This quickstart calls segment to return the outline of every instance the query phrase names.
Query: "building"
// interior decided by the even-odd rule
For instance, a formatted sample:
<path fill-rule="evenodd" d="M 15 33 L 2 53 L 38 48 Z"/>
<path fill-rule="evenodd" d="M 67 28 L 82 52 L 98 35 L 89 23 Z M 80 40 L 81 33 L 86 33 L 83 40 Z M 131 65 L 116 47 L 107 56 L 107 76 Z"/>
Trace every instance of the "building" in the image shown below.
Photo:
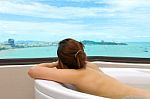
<path fill-rule="evenodd" d="M 13 39 L 8 39 L 8 44 L 12 47 L 14 48 L 15 46 L 15 40 Z"/>

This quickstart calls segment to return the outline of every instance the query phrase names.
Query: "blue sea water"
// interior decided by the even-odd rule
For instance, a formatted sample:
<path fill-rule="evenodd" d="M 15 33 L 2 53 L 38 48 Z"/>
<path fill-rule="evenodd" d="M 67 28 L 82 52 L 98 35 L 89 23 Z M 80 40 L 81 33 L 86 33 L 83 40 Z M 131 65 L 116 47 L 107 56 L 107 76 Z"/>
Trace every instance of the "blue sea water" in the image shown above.
<path fill-rule="evenodd" d="M 135 57 L 146 58 L 150 58 L 150 43 L 146 42 L 142 42 L 140 43 L 126 43 L 129 45 L 85 45 L 85 51 L 88 56 L 105 56 L 122 57 Z M 0 57 L 1 59 L 10 58 L 35 58 L 52 57 L 56 57 L 57 55 L 56 50 L 57 52 L 57 46 L 50 46 L 48 47 L 40 47 L 26 48 L 22 48 L 14 49 L 4 50 L 0 51 Z"/>

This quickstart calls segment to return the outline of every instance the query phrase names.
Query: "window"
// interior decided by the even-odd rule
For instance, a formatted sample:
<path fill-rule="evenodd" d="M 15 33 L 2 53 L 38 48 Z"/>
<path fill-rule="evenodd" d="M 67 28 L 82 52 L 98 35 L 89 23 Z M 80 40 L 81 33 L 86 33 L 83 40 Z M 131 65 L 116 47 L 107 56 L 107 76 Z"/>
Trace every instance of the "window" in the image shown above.
<path fill-rule="evenodd" d="M 150 1 L 144 0 L 12 0 L 1 0 L 0 3 L 0 59 L 27 58 L 35 58 L 56 57 L 57 44 L 61 40 L 65 38 L 73 38 L 79 40 L 85 44 L 85 50 L 88 56 L 98 56 L 121 57 L 146 58 L 150 58 L 150 30 L 149 26 L 150 22 L 150 16 L 149 12 L 150 6 Z"/>

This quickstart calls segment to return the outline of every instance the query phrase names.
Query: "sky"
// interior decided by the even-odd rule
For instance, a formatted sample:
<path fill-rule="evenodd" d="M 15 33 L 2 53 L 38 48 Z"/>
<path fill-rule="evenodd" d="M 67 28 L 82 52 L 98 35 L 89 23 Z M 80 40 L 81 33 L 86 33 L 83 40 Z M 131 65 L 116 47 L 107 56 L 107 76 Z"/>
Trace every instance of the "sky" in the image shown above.
<path fill-rule="evenodd" d="M 16 40 L 25 40 L 48 41 L 57 41 L 61 40 L 65 38 L 73 38 L 79 40 L 90 40 L 99 41 L 104 40 L 104 41 L 127 42 L 150 42 L 150 0 L 0 0 L 0 41 L 7 41 L 8 38 L 12 38 Z"/>

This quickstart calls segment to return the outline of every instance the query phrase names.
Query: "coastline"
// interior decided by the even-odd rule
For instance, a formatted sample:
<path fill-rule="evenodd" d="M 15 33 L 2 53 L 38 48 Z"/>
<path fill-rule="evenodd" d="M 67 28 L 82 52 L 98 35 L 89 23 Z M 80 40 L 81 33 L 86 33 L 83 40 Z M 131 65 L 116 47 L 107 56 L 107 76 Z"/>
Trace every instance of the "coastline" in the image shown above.
<path fill-rule="evenodd" d="M 31 43 L 25 44 L 27 42 L 24 42 L 24 44 L 16 44 L 15 46 L 15 43 L 13 47 L 10 46 L 12 45 L 3 45 L 3 47 L 0 47 L 0 51 L 5 50 L 13 49 L 28 48 L 43 47 L 54 46 L 58 46 L 58 43 L 54 42 L 50 44 L 46 44 L 46 46 L 44 43 L 42 44 L 37 43 L 33 44 L 34 43 L 29 44 Z M 129 45 L 127 43 L 123 43 L 109 42 L 103 42 L 105 41 L 98 42 L 87 40 L 83 40 L 85 41 L 80 41 L 85 45 L 91 45 L 89 46 L 94 45 Z"/>
<path fill-rule="evenodd" d="M 85 47 L 85 52 L 86 52 L 88 56 L 103 56 L 120 57 L 130 57 L 137 58 L 135 57 L 142 58 L 150 58 L 150 44 L 137 44 L 139 43 L 133 44 L 131 44 L 127 43 L 129 44 L 125 46 L 119 45 L 104 45 L 92 44 L 94 45 L 86 44 Z M 57 46 L 54 46 L 50 45 L 52 46 L 47 46 L 33 47 L 17 48 L 11 48 L 0 50 L 0 58 L 29 58 L 46 57 L 50 57 L 57 56 L 56 49 L 57 51 Z"/>

